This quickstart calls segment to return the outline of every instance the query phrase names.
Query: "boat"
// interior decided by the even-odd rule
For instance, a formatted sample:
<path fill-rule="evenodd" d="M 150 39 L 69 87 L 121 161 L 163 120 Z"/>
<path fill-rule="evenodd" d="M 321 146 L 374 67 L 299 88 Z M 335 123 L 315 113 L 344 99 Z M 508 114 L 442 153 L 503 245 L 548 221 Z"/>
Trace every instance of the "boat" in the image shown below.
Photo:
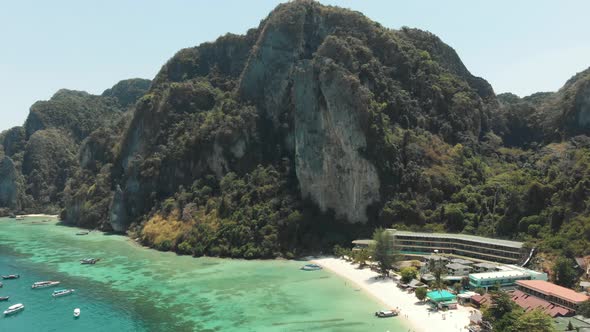
<path fill-rule="evenodd" d="M 2 296 L 4 297 L 0 297 L 0 301 L 6 301 L 11 297 L 7 296 Z"/>
<path fill-rule="evenodd" d="M 20 275 L 16 274 L 12 274 L 10 275 L 2 275 L 1 277 L 6 280 L 7 279 L 16 279 L 20 278 Z"/>
<path fill-rule="evenodd" d="M 3 283 L 1 281 L 0 283 L 0 288 L 4 287 L 3 286 Z"/>
<path fill-rule="evenodd" d="M 31 289 L 42 288 L 53 287 L 58 285 L 61 283 L 58 281 L 39 281 L 41 282 L 36 282 L 32 285 Z"/>
<path fill-rule="evenodd" d="M 15 219 L 18 220 L 23 220 L 26 218 L 23 216 L 16 216 Z"/>
<path fill-rule="evenodd" d="M 394 317 L 398 315 L 400 313 L 396 310 L 392 310 L 383 310 L 375 312 L 375 316 L 382 318 Z"/>
<path fill-rule="evenodd" d="M 87 235 L 90 233 L 87 231 L 82 231 L 75 233 L 75 235 Z"/>
<path fill-rule="evenodd" d="M 73 314 L 75 318 L 78 318 L 80 316 L 81 312 L 82 311 L 78 308 L 75 308 Z"/>
<path fill-rule="evenodd" d="M 322 267 L 316 264 L 307 264 L 302 267 L 299 269 L 306 271 L 311 271 L 322 270 Z"/>
<path fill-rule="evenodd" d="M 97 258 L 85 258 L 79 261 L 81 262 L 79 263 L 84 264 L 95 264 L 101 259 Z"/>
<path fill-rule="evenodd" d="M 53 297 L 59 297 L 69 295 L 75 292 L 75 290 L 73 289 L 61 289 L 59 290 L 55 290 L 52 294 Z"/>
<path fill-rule="evenodd" d="M 5 316 L 6 315 L 10 315 L 18 312 L 24 309 L 24 305 L 20 303 L 18 304 L 13 305 L 9 307 L 8 308 L 8 309 L 3 312 Z"/>

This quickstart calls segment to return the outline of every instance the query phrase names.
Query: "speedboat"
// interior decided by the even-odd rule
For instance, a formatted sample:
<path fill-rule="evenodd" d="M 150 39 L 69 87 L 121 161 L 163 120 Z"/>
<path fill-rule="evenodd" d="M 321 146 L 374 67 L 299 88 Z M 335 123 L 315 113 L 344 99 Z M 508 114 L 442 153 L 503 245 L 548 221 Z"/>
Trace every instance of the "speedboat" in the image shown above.
<path fill-rule="evenodd" d="M 101 259 L 95 258 L 85 258 L 79 261 L 81 262 L 79 263 L 84 264 L 95 264 Z"/>
<path fill-rule="evenodd" d="M 82 311 L 78 308 L 75 308 L 73 314 L 75 318 L 78 318 L 80 316 L 81 312 Z"/>
<path fill-rule="evenodd" d="M 76 235 L 87 235 L 90 233 L 87 231 L 79 231 L 81 232 L 77 232 Z"/>
<path fill-rule="evenodd" d="M 62 290 L 57 290 L 52 293 L 53 298 L 54 297 L 58 297 L 65 296 L 71 294 L 76 290 L 73 289 L 60 289 Z"/>
<path fill-rule="evenodd" d="M 2 296 L 4 297 L 0 297 L 0 301 L 6 301 L 11 297 L 7 296 Z"/>
<path fill-rule="evenodd" d="M 10 315 L 18 312 L 24 309 L 24 305 L 19 303 L 20 304 L 11 305 L 13 306 L 8 307 L 8 309 L 3 312 L 5 316 L 6 315 Z"/>
<path fill-rule="evenodd" d="M 398 315 L 400 313 L 396 310 L 383 310 L 381 311 L 375 312 L 375 316 L 379 317 L 380 318 L 394 317 Z"/>
<path fill-rule="evenodd" d="M 61 283 L 58 281 L 39 281 L 41 282 L 36 282 L 32 285 L 31 289 L 42 288 L 53 287 L 58 285 Z"/>
<path fill-rule="evenodd" d="M 306 271 L 311 271 L 322 270 L 322 267 L 316 264 L 307 264 L 302 267 L 299 269 Z"/>
<path fill-rule="evenodd" d="M 16 274 L 12 274 L 10 275 L 1 275 L 2 279 L 16 279 L 20 278 L 20 275 Z"/>

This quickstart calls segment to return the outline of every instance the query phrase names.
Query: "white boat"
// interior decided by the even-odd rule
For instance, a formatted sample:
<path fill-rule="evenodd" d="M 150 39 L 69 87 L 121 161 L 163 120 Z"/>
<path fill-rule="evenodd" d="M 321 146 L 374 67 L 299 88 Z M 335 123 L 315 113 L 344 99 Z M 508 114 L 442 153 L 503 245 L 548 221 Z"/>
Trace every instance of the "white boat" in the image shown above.
<path fill-rule="evenodd" d="M 307 264 L 302 267 L 299 269 L 306 271 L 313 271 L 322 270 L 322 267 L 316 264 Z"/>
<path fill-rule="evenodd" d="M 101 259 L 97 258 L 85 258 L 79 261 L 81 262 L 79 263 L 84 264 L 95 264 Z"/>
<path fill-rule="evenodd" d="M 32 285 L 31 289 L 42 288 L 53 287 L 58 285 L 61 283 L 58 281 L 39 281 L 41 282 L 36 282 Z"/>
<path fill-rule="evenodd" d="M 16 313 L 24 309 L 24 305 L 19 303 L 20 304 L 11 305 L 13 306 L 8 307 L 8 309 L 4 311 L 4 315 L 8 315 Z"/>
<path fill-rule="evenodd" d="M 73 293 L 76 291 L 73 289 L 60 289 L 62 290 L 57 290 L 52 293 L 52 296 L 55 297 L 59 297 L 68 295 Z"/>
<path fill-rule="evenodd" d="M 376 316 L 380 318 L 385 318 L 398 316 L 399 312 L 398 310 L 391 309 L 393 310 L 384 310 L 376 312 L 375 315 Z"/>
<path fill-rule="evenodd" d="M 14 219 L 19 220 L 23 220 L 26 218 L 23 216 L 16 216 L 16 218 Z"/>
<path fill-rule="evenodd" d="M 74 317 L 78 318 L 80 316 L 81 312 L 82 311 L 78 308 L 75 308 L 73 313 Z"/>

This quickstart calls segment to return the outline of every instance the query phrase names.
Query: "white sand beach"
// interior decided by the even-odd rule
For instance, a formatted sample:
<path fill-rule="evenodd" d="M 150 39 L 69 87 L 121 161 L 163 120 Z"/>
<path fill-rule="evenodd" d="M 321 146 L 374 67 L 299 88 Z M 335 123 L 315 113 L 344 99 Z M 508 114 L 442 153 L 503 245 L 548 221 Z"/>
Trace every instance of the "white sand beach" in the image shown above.
<path fill-rule="evenodd" d="M 43 217 L 52 218 L 56 218 L 59 216 L 57 215 L 39 214 L 27 214 L 23 215 L 19 215 L 17 216 L 28 217 Z"/>
<path fill-rule="evenodd" d="M 426 303 L 420 303 L 413 293 L 409 294 L 400 288 L 390 279 L 375 279 L 379 274 L 367 268 L 363 269 L 359 269 L 354 265 L 344 260 L 335 258 L 320 258 L 313 260 L 313 262 L 351 281 L 384 304 L 384 309 L 398 308 L 402 310 L 399 317 L 392 319 L 406 319 L 412 331 L 419 332 L 447 332 L 468 331 L 465 327 L 469 325 L 469 311 L 475 309 L 467 307 L 459 306 L 457 310 L 452 310 L 444 312 L 439 311 L 430 313 L 427 309 Z"/>

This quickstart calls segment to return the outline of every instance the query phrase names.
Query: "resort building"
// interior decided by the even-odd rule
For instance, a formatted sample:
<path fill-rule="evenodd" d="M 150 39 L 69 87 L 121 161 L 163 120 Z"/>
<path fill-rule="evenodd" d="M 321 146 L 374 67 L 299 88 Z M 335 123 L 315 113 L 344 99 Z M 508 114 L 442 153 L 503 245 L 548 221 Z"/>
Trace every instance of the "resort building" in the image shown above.
<path fill-rule="evenodd" d="M 526 311 L 530 311 L 536 309 L 540 309 L 552 318 L 568 316 L 571 316 L 575 313 L 572 310 L 559 305 L 554 304 L 541 298 L 527 294 L 520 290 L 516 290 L 510 293 L 510 294 L 513 301 Z"/>
<path fill-rule="evenodd" d="M 374 244 L 375 242 L 374 240 L 368 239 L 358 239 L 360 240 L 356 240 L 352 241 L 353 247 L 352 251 L 353 250 L 355 250 L 368 249 L 370 245 Z"/>
<path fill-rule="evenodd" d="M 490 272 L 497 271 L 498 269 L 498 265 L 490 263 L 483 262 L 481 263 L 473 264 L 474 270 L 474 272 Z"/>
<path fill-rule="evenodd" d="M 469 274 L 469 283 L 471 288 L 488 288 L 497 285 L 504 288 L 513 286 L 520 280 L 534 280 L 547 281 L 547 274 L 513 265 L 506 265 L 504 266 L 499 266 L 500 271 L 476 273 Z"/>
<path fill-rule="evenodd" d="M 526 294 L 539 298 L 556 305 L 572 310 L 573 313 L 578 310 L 581 303 L 589 299 L 587 295 L 575 291 L 543 280 L 520 280 L 516 282 L 518 290 Z"/>
<path fill-rule="evenodd" d="M 438 233 L 429 233 L 402 231 L 391 229 L 389 230 L 394 235 L 394 248 L 402 253 L 424 254 L 428 254 L 436 251 L 442 254 L 453 254 L 475 259 L 511 264 L 518 264 L 525 260 L 528 254 L 527 249 L 523 247 L 522 242 L 495 239 L 462 234 Z"/>
<path fill-rule="evenodd" d="M 453 260 L 452 258 L 450 262 L 453 263 L 465 265 L 469 265 L 470 266 L 474 264 L 474 262 L 469 260 L 458 258 L 454 258 Z"/>
<path fill-rule="evenodd" d="M 455 295 L 446 290 L 434 290 L 427 293 L 428 300 L 434 304 L 440 309 L 446 308 L 451 309 L 457 309 L 457 299 Z"/>
<path fill-rule="evenodd" d="M 472 267 L 465 265 L 457 263 L 450 263 L 445 266 L 448 270 L 448 274 L 455 276 L 467 276 L 470 272 L 472 269 Z"/>

